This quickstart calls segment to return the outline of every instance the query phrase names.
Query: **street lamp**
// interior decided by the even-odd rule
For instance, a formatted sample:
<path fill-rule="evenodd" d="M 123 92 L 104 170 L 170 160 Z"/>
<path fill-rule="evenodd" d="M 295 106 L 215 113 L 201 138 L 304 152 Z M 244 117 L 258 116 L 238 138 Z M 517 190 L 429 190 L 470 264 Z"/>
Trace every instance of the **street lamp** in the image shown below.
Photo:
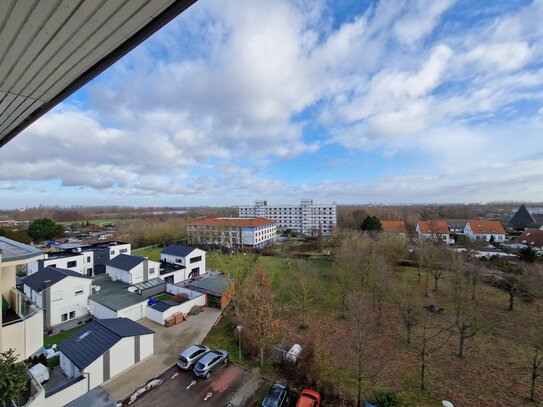
<path fill-rule="evenodd" d="M 238 338 L 239 356 L 239 360 L 241 360 L 241 334 L 242 326 L 240 325 L 239 324 L 236 328 L 238 332 Z"/>

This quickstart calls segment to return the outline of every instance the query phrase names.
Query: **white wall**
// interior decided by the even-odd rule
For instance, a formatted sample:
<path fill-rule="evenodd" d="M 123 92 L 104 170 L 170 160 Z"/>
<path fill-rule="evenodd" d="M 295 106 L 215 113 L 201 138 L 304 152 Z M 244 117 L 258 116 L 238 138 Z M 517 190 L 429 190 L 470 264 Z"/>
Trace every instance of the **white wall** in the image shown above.
<path fill-rule="evenodd" d="M 143 302 L 127 308 L 118 311 L 117 313 L 118 317 L 123 317 L 128 318 L 134 321 L 136 321 L 146 316 L 147 300 L 142 296 Z"/>
<path fill-rule="evenodd" d="M 190 300 L 176 306 L 173 306 L 163 312 L 160 312 L 148 306 L 147 309 L 147 318 L 164 326 L 165 319 L 179 313 L 189 313 L 193 306 L 197 305 L 200 306 L 206 306 L 206 295 L 204 294 L 198 293 L 199 295 Z"/>
<path fill-rule="evenodd" d="M 124 254 L 131 255 L 131 247 L 130 243 L 126 243 L 128 244 L 119 244 L 115 246 L 113 246 L 109 248 L 110 252 L 110 259 L 114 258 L 115 257 L 120 254 Z"/>
<path fill-rule="evenodd" d="M 90 388 L 91 390 L 96 387 L 100 385 L 104 382 L 103 377 L 103 356 L 100 357 L 84 369 L 84 372 L 89 374 L 90 378 Z"/>
<path fill-rule="evenodd" d="M 67 314 L 68 320 L 83 317 L 88 315 L 87 304 L 91 289 L 92 280 L 88 279 L 69 276 L 58 282 L 50 287 L 50 302 L 46 307 L 46 311 L 49 315 L 51 327 L 65 322 L 61 320 L 63 314 Z M 70 318 L 70 312 L 75 312 L 74 318 Z M 83 292 L 76 295 L 75 293 L 81 291 Z M 58 294 L 61 294 L 60 300 Z"/>
<path fill-rule="evenodd" d="M 112 378 L 130 367 L 135 364 L 134 355 L 134 337 L 124 337 L 118 342 L 110 349 L 110 378 Z"/>
<path fill-rule="evenodd" d="M 141 361 L 150 356 L 153 355 L 154 351 L 154 334 L 146 334 L 148 335 L 144 335 L 140 336 L 140 341 L 141 345 L 140 352 L 140 361 Z"/>
<path fill-rule="evenodd" d="M 68 269 L 79 273 L 85 275 L 87 274 L 86 268 L 85 257 L 83 253 L 75 253 L 71 256 L 67 257 L 48 258 L 48 254 L 45 254 L 44 264 L 44 268 L 50 266 L 55 266 L 53 267 Z M 68 267 L 68 263 L 75 262 L 75 266 Z"/>
<path fill-rule="evenodd" d="M 117 312 L 110 309 L 90 299 L 88 301 L 89 305 L 91 308 L 91 314 L 96 318 L 101 319 L 114 318 L 118 317 Z"/>

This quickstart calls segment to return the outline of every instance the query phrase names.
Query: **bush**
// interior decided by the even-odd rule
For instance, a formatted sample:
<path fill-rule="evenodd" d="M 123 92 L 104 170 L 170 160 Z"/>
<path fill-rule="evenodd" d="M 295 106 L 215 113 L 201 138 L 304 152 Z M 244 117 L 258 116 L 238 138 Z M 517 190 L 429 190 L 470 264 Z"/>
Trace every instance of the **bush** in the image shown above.
<path fill-rule="evenodd" d="M 189 299 L 187 294 L 183 293 L 179 293 L 171 298 L 172 301 L 178 303 L 183 303 L 187 301 Z"/>
<path fill-rule="evenodd" d="M 375 398 L 376 402 L 379 407 L 396 407 L 400 405 L 399 398 L 394 390 L 383 388 L 385 389 L 380 389 L 375 392 Z"/>

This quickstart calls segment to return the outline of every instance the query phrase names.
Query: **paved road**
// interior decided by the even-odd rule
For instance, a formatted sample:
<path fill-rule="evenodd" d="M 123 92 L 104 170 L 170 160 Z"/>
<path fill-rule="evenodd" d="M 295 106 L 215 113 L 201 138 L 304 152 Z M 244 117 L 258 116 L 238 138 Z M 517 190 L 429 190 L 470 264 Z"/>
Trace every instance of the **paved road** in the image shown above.
<path fill-rule="evenodd" d="M 161 376 L 165 380 L 162 384 L 144 394 L 131 405 L 135 407 L 159 407 L 166 406 L 201 407 L 243 407 L 249 405 L 255 394 L 260 394 L 268 388 L 262 389 L 266 384 L 264 380 L 233 364 L 220 368 L 212 374 L 211 378 L 207 380 L 195 378 L 191 372 L 182 371 L 175 366 L 171 368 Z"/>
<path fill-rule="evenodd" d="M 157 377 L 170 367 L 175 364 L 180 352 L 192 344 L 200 344 L 206 336 L 220 315 L 220 311 L 212 308 L 206 308 L 204 313 L 189 317 L 186 321 L 168 328 L 160 325 L 146 318 L 141 319 L 137 322 L 155 331 L 154 342 L 154 354 L 150 357 L 118 377 L 101 386 L 106 390 L 117 400 L 122 400 L 128 397 L 139 388 L 144 386 L 151 379 Z"/>

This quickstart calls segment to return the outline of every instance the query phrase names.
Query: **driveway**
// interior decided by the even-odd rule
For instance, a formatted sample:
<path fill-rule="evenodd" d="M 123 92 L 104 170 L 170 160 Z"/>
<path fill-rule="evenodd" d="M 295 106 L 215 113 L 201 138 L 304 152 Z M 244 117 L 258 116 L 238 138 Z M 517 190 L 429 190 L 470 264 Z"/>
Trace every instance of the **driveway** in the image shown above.
<path fill-rule="evenodd" d="M 154 340 L 154 354 L 150 357 L 119 376 L 102 385 L 116 400 L 122 400 L 130 396 L 133 392 L 142 387 L 151 379 L 159 376 L 166 370 L 174 365 L 180 352 L 187 347 L 193 344 L 200 344 L 207 335 L 222 311 L 212 308 L 205 308 L 205 312 L 190 317 L 182 323 L 167 328 L 146 318 L 141 319 L 137 322 L 155 331 Z"/>
<path fill-rule="evenodd" d="M 207 380 L 195 378 L 191 372 L 182 371 L 176 367 L 170 369 L 162 375 L 164 382 L 146 393 L 129 406 L 137 407 L 162 407 L 172 406 L 195 407 L 244 407 L 250 404 L 256 394 L 261 394 L 268 389 L 263 388 L 266 384 L 265 380 L 252 374 L 236 365 L 230 364 L 220 368 L 212 374 L 211 378 Z"/>

